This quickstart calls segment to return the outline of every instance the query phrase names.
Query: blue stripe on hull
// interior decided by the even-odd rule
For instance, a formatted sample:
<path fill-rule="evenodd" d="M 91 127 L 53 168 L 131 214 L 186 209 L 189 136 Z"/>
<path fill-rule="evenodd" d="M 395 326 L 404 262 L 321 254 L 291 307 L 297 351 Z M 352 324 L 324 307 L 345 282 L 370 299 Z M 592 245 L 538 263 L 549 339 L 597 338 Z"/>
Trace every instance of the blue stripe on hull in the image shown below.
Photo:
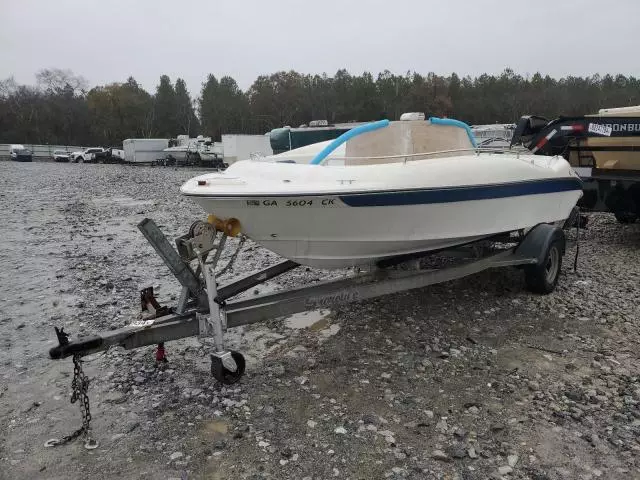
<path fill-rule="evenodd" d="M 373 193 L 369 193 L 342 195 L 338 198 L 347 205 L 354 207 L 411 205 L 459 202 L 552 193 L 564 192 L 582 189 L 582 183 L 577 178 L 560 178 L 528 181 L 504 184 L 483 185 L 427 189 L 406 191 L 385 191 Z"/>

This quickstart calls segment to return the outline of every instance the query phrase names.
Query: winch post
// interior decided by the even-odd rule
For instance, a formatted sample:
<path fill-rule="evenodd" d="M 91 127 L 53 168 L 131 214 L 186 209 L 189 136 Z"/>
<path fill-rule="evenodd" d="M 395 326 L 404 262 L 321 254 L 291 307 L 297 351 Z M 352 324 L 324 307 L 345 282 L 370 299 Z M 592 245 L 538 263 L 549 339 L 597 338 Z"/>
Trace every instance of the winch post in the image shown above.
<path fill-rule="evenodd" d="M 138 224 L 138 228 L 155 250 L 182 286 L 187 288 L 202 307 L 207 306 L 207 298 L 201 288 L 199 280 L 188 264 L 183 261 L 153 220 L 146 218 Z"/>

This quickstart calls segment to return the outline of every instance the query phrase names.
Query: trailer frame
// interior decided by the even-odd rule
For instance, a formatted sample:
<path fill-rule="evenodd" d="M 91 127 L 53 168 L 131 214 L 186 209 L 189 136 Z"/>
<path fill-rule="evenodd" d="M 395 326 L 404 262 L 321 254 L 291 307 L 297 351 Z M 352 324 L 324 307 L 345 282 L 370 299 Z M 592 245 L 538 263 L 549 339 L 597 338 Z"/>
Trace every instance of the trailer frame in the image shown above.
<path fill-rule="evenodd" d="M 152 220 L 147 218 L 138 223 L 138 228 L 182 286 L 177 306 L 170 308 L 160 306 L 154 297 L 152 286 L 140 291 L 141 307 L 146 316 L 123 328 L 69 341 L 69 335 L 62 329 L 55 328 L 58 344 L 49 350 L 51 359 L 73 358 L 74 369 L 71 403 L 79 402 L 83 423 L 77 430 L 59 439 L 53 438 L 46 441 L 44 447 L 64 445 L 83 435 L 85 448 L 90 450 L 99 447 L 91 432 L 91 416 L 88 394 L 89 380 L 82 370 L 82 357 L 118 346 L 128 350 L 157 344 L 156 361 L 166 361 L 164 342 L 193 336 L 213 338 L 214 349 L 210 356 L 212 377 L 224 384 L 234 384 L 244 375 L 246 363 L 242 353 L 227 349 L 224 336 L 227 329 L 255 323 L 307 310 L 337 306 L 462 278 L 490 268 L 517 267 L 523 268 L 528 289 L 540 293 L 549 293 L 555 289 L 560 273 L 566 242 L 563 230 L 558 225 L 540 224 L 526 231 L 507 232 L 457 248 L 434 253 L 438 255 L 456 256 L 467 261 L 456 265 L 440 268 L 425 268 L 421 260 L 435 252 L 426 252 L 385 259 L 372 269 L 339 279 L 274 292 L 243 299 L 232 299 L 241 293 L 298 267 L 296 262 L 285 260 L 222 285 L 218 283 L 218 278 L 232 266 L 245 240 L 241 237 L 235 252 L 225 267 L 215 270 L 225 249 L 229 231 L 213 222 L 195 222 L 187 234 L 177 238 L 175 249 Z M 195 270 L 191 265 L 195 260 L 197 264 Z"/>
<path fill-rule="evenodd" d="M 251 324 L 308 310 L 333 307 L 462 278 L 490 268 L 523 267 L 529 288 L 542 293 L 550 293 L 556 285 L 565 249 L 565 237 L 562 229 L 554 225 L 540 224 L 527 231 L 510 232 L 437 254 L 467 258 L 466 262 L 443 268 L 423 268 L 421 258 L 434 252 L 425 252 L 417 258 L 399 259 L 400 265 L 360 272 L 347 277 L 234 300 L 237 295 L 298 267 L 296 262 L 285 260 L 219 286 L 220 271 L 215 271 L 228 237 L 208 222 L 194 222 L 188 234 L 178 237 L 175 249 L 152 220 L 146 218 L 138 224 L 138 228 L 182 286 L 182 290 L 177 305 L 170 309 L 160 308 L 148 288 L 141 293 L 142 307 L 148 314 L 146 318 L 119 329 L 70 341 L 67 333 L 56 328 L 59 344 L 48 352 L 52 359 L 61 359 L 71 356 L 84 356 L 117 346 L 132 349 L 193 336 L 213 338 L 214 350 L 211 355 L 212 373 L 216 379 L 226 384 L 237 382 L 244 372 L 244 359 L 240 353 L 227 350 L 223 335 L 227 329 Z M 194 260 L 198 262 L 195 270 L 191 264 Z"/>

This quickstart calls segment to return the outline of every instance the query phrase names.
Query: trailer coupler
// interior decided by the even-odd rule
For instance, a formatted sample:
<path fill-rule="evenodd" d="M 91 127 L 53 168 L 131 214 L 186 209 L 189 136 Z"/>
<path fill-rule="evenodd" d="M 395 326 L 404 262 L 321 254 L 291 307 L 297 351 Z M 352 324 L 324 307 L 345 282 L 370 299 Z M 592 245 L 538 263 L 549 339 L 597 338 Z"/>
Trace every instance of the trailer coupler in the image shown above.
<path fill-rule="evenodd" d="M 48 351 L 51 359 L 62 359 L 77 354 L 84 355 L 88 351 L 99 350 L 104 340 L 99 336 L 92 336 L 82 337 L 72 342 L 69 342 L 69 335 L 61 328 L 54 327 L 59 344 Z"/>

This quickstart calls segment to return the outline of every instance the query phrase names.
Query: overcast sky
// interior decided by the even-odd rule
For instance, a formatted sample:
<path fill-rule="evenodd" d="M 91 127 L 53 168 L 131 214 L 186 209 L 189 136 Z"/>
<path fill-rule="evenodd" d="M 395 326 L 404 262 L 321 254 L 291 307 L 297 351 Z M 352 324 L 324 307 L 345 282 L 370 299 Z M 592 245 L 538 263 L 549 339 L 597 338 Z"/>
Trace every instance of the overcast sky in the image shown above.
<path fill-rule="evenodd" d="M 408 71 L 464 74 L 497 73 L 508 67 L 523 75 L 540 71 L 555 76 L 618 73 L 640 76 L 640 0 L 435 0 L 295 0 L 0 0 L 0 79 L 13 75 L 19 83 L 34 83 L 34 72 L 47 67 L 67 68 L 85 77 L 91 86 L 125 80 L 130 74 L 152 93 L 161 74 L 184 78 L 194 97 L 208 74 L 233 76 L 245 90 L 258 75 L 292 68 L 303 73 L 333 73 L 341 67 L 358 74 L 366 70 L 376 74 L 386 68 L 398 74 Z"/>

